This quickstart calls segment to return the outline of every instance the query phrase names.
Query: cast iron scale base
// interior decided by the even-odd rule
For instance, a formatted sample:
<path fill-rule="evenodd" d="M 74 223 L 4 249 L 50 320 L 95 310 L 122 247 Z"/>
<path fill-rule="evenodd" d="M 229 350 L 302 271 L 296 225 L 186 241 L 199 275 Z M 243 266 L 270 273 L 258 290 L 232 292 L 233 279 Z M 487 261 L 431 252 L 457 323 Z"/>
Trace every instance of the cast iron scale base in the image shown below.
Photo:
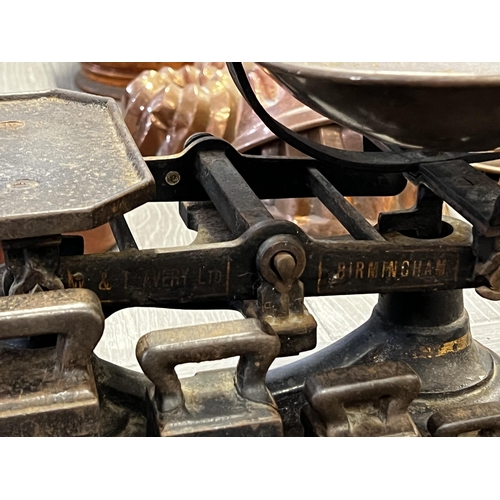
<path fill-rule="evenodd" d="M 500 234 L 500 186 L 467 162 L 500 154 L 427 156 L 421 163 L 413 152 L 405 170 L 405 152 L 395 153 L 397 169 L 371 170 L 369 154 L 365 171 L 357 153 L 355 169 L 349 167 L 349 152 L 338 162 L 239 155 L 227 142 L 205 135 L 192 137 L 181 155 L 142 159 L 129 136 L 113 101 L 69 92 L 55 91 L 0 98 L 0 159 L 2 163 L 0 236 L 6 257 L 1 279 L 0 326 L 0 435 L 229 435 L 404 436 L 427 435 L 496 435 L 500 425 L 499 357 L 472 339 L 461 289 L 475 287 L 486 298 L 499 299 L 497 238 Z M 247 320 L 152 332 L 139 340 L 136 354 L 145 376 L 100 360 L 92 352 L 102 333 L 104 318 L 117 310 L 134 306 L 196 308 L 224 307 L 240 310 Z M 370 320 L 337 343 L 301 361 L 267 372 L 276 356 L 290 356 L 316 347 L 316 323 L 304 304 L 304 297 L 378 292 L 381 296 Z M 184 223 L 199 233 L 191 246 L 171 249 L 139 250 L 122 215 L 147 202 L 179 202 Z M 291 222 L 274 220 L 260 199 L 317 196 L 347 228 L 349 236 L 313 239 Z M 419 186 L 418 203 L 412 211 L 382 214 L 375 229 L 345 200 L 344 196 L 393 196 L 401 192 L 409 180 Z M 110 221 L 121 252 L 84 256 L 81 239 L 63 233 L 85 230 Z M 239 355 L 238 369 L 205 372 L 180 382 L 174 369 L 178 364 L 219 359 Z M 473 225 L 441 216 L 444 200 Z"/>

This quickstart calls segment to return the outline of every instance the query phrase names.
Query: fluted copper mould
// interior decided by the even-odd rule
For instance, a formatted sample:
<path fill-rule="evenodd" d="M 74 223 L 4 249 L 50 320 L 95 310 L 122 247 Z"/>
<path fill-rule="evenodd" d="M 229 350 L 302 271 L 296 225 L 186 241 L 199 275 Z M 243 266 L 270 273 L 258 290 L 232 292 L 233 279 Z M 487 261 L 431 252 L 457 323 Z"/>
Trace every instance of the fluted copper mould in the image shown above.
<path fill-rule="evenodd" d="M 80 89 L 90 93 L 112 97 L 118 100 L 122 98 L 124 90 L 131 80 L 144 70 L 158 69 L 162 67 L 169 66 L 175 69 L 191 63 L 181 62 L 82 62 L 80 71 L 76 76 L 76 83 Z"/>
<path fill-rule="evenodd" d="M 128 85 L 123 99 L 124 119 L 143 155 L 171 154 L 180 152 L 186 139 L 195 132 L 206 131 L 230 141 L 242 152 L 260 146 L 260 154 L 268 155 L 297 156 L 302 154 L 287 145 L 275 140 L 275 136 L 269 131 L 237 93 L 223 63 L 196 63 L 176 70 L 169 68 L 144 71 Z M 249 63 L 248 68 L 249 76 L 260 100 L 275 117 L 319 142 L 343 149 L 362 150 L 362 136 L 344 127 L 331 123 L 328 119 L 309 109 L 287 93 L 258 66 Z M 292 220 L 313 236 L 329 236 L 342 233 L 346 231 L 319 200 L 311 198 L 298 200 L 264 200 L 274 217 Z M 381 210 L 407 208 L 413 204 L 414 193 L 411 188 L 397 199 L 354 198 L 350 200 L 373 224 Z"/>
<path fill-rule="evenodd" d="M 186 139 L 194 133 L 205 131 L 229 141 L 233 141 L 239 95 L 223 63 L 195 63 L 176 70 L 168 66 L 157 70 L 144 71 L 127 86 L 123 101 L 124 120 L 143 155 L 166 155 L 180 152 Z"/>
<path fill-rule="evenodd" d="M 270 114 L 281 123 L 297 132 L 314 128 L 329 124 L 330 120 L 309 108 L 297 100 L 279 85 L 259 66 L 252 64 L 247 64 L 247 75 L 259 100 Z M 276 139 L 275 135 L 271 132 L 243 99 L 240 102 L 233 146 L 241 152 L 246 152 Z"/>

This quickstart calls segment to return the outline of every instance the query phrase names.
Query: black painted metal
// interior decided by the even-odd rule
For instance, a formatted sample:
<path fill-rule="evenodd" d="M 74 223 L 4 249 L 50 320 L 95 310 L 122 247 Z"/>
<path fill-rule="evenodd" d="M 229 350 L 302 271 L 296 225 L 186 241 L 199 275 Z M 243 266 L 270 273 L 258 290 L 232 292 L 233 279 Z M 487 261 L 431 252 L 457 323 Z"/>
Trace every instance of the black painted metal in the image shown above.
<path fill-rule="evenodd" d="M 110 225 L 118 247 L 120 251 L 131 249 L 138 249 L 137 244 L 123 215 L 122 215 L 115 218 L 110 221 Z"/>
<path fill-rule="evenodd" d="M 371 226 L 366 220 L 345 198 L 317 169 L 309 168 L 309 184 L 313 193 L 319 198 L 332 213 L 335 213 L 336 217 L 355 239 L 360 240 L 364 240 L 385 241 L 378 231 Z"/>
<path fill-rule="evenodd" d="M 203 151 L 199 153 L 197 164 L 198 179 L 225 221 L 236 236 L 243 234 L 249 228 L 259 222 L 273 220 L 272 216 L 242 177 L 226 157 L 215 152 Z"/>
<path fill-rule="evenodd" d="M 258 249 L 267 239 L 276 234 L 294 234 L 302 241 L 307 257 L 306 267 L 301 277 L 304 287 L 305 296 L 333 295 L 401 291 L 464 288 L 474 286 L 473 276 L 475 260 L 467 233 L 460 237 L 459 229 L 445 240 L 418 240 L 397 235 L 389 241 L 383 242 L 344 240 L 328 242 L 309 239 L 293 223 L 282 221 L 269 221 L 253 227 L 238 239 L 232 241 L 161 250 L 131 250 L 115 253 L 61 257 L 57 274 L 66 286 L 80 286 L 93 290 L 100 298 L 106 311 L 132 306 L 167 307 L 188 307 L 202 304 L 219 303 L 257 298 L 255 284 L 260 280 L 255 260 Z M 77 284 L 74 278 L 77 274 L 82 278 Z"/>
<path fill-rule="evenodd" d="M 500 186 L 483 173 L 473 168 L 464 161 L 458 160 L 453 162 L 435 163 L 430 166 L 421 165 L 415 177 L 428 187 L 462 215 L 479 231 L 485 236 L 500 236 Z"/>
<path fill-rule="evenodd" d="M 234 168 L 238 171 L 255 193 L 259 199 L 280 198 L 299 198 L 312 196 L 311 190 L 307 186 L 308 167 L 317 168 L 345 196 L 393 196 L 398 194 L 406 187 L 406 180 L 401 173 L 386 173 L 364 172 L 361 176 L 358 172 L 343 168 L 329 170 L 326 165 L 312 159 L 277 157 L 264 157 L 240 154 L 229 144 L 219 139 L 205 136 L 191 144 L 181 155 L 169 157 L 149 157 L 145 159 L 154 177 L 156 185 L 156 194 L 155 201 L 206 201 L 210 198 L 196 178 L 196 158 L 200 150 L 217 151 L 231 162 Z M 181 181 L 173 185 L 166 182 L 168 172 L 178 172 Z"/>
<path fill-rule="evenodd" d="M 106 311 L 131 306 L 183 306 L 229 302 L 235 300 L 255 299 L 259 275 L 255 262 L 256 251 L 266 239 L 276 234 L 292 234 L 298 236 L 306 252 L 307 264 L 301 279 L 305 296 L 435 289 L 448 289 L 470 287 L 481 283 L 481 278 L 474 270 L 477 252 L 472 243 L 470 233 L 464 225 L 447 226 L 446 235 L 441 232 L 440 199 L 451 200 L 463 181 L 453 178 L 454 165 L 443 164 L 430 174 L 424 168 L 416 180 L 424 184 L 420 189 L 419 203 L 413 211 L 383 216 L 380 222 L 381 232 L 400 231 L 405 234 L 394 233 L 386 240 L 354 240 L 344 237 L 328 240 L 313 240 L 292 223 L 273 220 L 251 188 L 256 179 L 247 183 L 244 175 L 250 175 L 250 167 L 255 166 L 263 176 L 266 166 L 285 164 L 284 160 L 272 159 L 270 164 L 263 159 L 250 158 L 239 155 L 224 141 L 205 136 L 193 142 L 183 154 L 168 160 L 154 160 L 149 163 L 158 180 L 174 169 L 180 174 L 180 182 L 172 187 L 164 181 L 159 193 L 165 199 L 173 200 L 179 195 L 175 191 L 186 179 L 204 193 L 203 185 L 195 180 L 195 171 L 209 195 L 193 197 L 205 199 L 211 195 L 218 210 L 204 210 L 203 205 L 191 205 L 189 211 L 198 210 L 195 223 L 185 211 L 185 220 L 190 224 L 195 224 L 202 235 L 190 247 L 150 251 L 127 251 L 112 255 L 74 256 L 61 258 L 58 274 L 67 287 L 75 281 L 71 278 L 77 273 L 84 278 L 80 284 L 91 289 L 100 296 Z M 349 225 L 349 230 L 359 237 L 375 237 L 379 233 L 342 203 L 338 211 L 341 190 L 336 190 L 331 177 L 323 176 L 321 165 L 313 160 L 295 163 L 297 172 L 302 172 L 304 183 L 313 171 L 317 183 L 313 187 L 328 202 L 329 189 L 337 201 L 329 207 Z M 474 205 L 478 194 L 459 191 L 465 200 L 460 211 L 467 218 L 475 220 L 483 213 L 483 231 L 491 233 L 493 225 L 485 227 L 486 221 L 491 220 L 491 205 Z M 397 192 L 404 186 L 397 174 L 385 174 L 388 184 L 371 184 L 371 193 L 387 194 L 388 185 Z M 225 218 L 237 239 L 229 239 L 224 224 L 220 224 L 223 233 L 215 240 L 206 238 L 218 224 L 218 217 Z M 479 190 L 489 189 L 492 181 L 479 173 L 476 184 Z M 282 178 L 281 187 L 295 181 L 295 176 Z M 346 191 L 354 190 L 354 176 L 350 185 L 344 184 Z M 240 159 L 245 168 L 236 168 Z M 409 230 L 416 226 L 415 235 Z M 468 166 L 474 176 L 476 170 Z M 284 188 L 276 188 L 282 195 Z"/>
<path fill-rule="evenodd" d="M 418 238 L 422 239 L 437 238 L 441 237 L 443 224 L 442 219 L 443 201 L 431 191 L 422 183 L 418 189 L 417 202 L 415 207 L 411 210 L 396 211 L 387 213 L 380 214 L 378 222 L 378 230 L 382 233 L 397 231 L 414 234 Z"/>

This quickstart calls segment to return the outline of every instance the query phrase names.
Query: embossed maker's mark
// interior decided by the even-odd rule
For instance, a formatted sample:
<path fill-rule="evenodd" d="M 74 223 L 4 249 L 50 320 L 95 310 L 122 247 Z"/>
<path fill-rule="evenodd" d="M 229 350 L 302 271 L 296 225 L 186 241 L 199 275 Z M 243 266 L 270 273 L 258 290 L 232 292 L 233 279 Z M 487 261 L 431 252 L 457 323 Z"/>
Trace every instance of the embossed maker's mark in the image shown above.
<path fill-rule="evenodd" d="M 226 293 L 229 293 L 230 277 L 230 260 L 226 262 L 225 277 L 224 276 L 224 272 L 219 269 L 205 269 L 201 266 L 198 270 L 197 281 L 197 285 L 217 285 L 224 284 Z"/>
<path fill-rule="evenodd" d="M 422 260 L 384 261 L 370 261 L 366 267 L 364 261 L 338 262 L 335 274 L 331 271 L 328 275 L 328 279 L 329 285 L 333 285 L 337 282 L 346 278 L 363 279 L 394 279 L 416 277 L 442 277 L 446 275 L 446 259 L 420 259 Z"/>
<path fill-rule="evenodd" d="M 228 259 L 221 267 L 208 268 L 203 266 L 198 266 L 179 268 L 181 267 L 157 269 L 148 269 L 144 274 L 140 273 L 134 273 L 133 270 L 121 270 L 121 275 L 122 290 L 129 290 L 139 288 L 143 290 L 164 290 L 174 294 L 183 293 L 182 288 L 188 292 L 193 289 L 207 290 L 203 295 L 210 295 L 209 291 L 213 291 L 213 294 L 218 295 L 222 293 L 229 293 L 230 283 L 230 272 L 231 264 Z"/>
<path fill-rule="evenodd" d="M 112 289 L 112 288 L 107 279 L 107 272 L 102 272 L 101 275 L 101 280 L 98 285 L 98 289 L 102 291 L 108 291 Z"/>
<path fill-rule="evenodd" d="M 145 275 L 143 281 L 143 286 L 145 289 L 150 288 L 171 288 L 175 286 L 186 286 L 189 268 L 181 269 L 174 268 L 170 269 L 165 269 L 157 271 L 153 271 Z"/>
<path fill-rule="evenodd" d="M 216 269 L 209 269 L 205 270 L 201 266 L 198 271 L 198 276 L 197 285 L 217 285 L 223 282 L 223 274 L 220 270 Z"/>
<path fill-rule="evenodd" d="M 323 272 L 323 261 L 319 263 L 318 268 L 317 291 L 320 293 L 322 282 L 326 281 L 325 285 L 330 288 L 342 283 L 347 280 L 361 280 L 365 281 L 382 279 L 387 281 L 396 280 L 406 281 L 413 278 L 418 279 L 437 279 L 446 277 L 447 272 L 451 272 L 453 267 L 445 258 L 437 259 L 412 259 L 381 261 L 340 261 L 333 264 L 333 270 Z"/>

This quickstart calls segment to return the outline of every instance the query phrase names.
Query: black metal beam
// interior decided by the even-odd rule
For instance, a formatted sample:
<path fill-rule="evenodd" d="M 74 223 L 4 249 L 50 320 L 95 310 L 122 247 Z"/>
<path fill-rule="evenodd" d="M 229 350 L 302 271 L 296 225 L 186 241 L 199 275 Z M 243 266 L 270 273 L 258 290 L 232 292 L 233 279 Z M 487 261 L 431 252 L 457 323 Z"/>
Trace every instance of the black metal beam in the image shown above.
<path fill-rule="evenodd" d="M 190 246 L 166 250 L 140 250 L 114 253 L 61 257 L 58 274 L 66 287 L 82 287 L 90 289 L 99 296 L 106 314 L 125 307 L 138 306 L 161 307 L 198 307 L 202 304 L 227 304 L 234 300 L 256 299 L 259 274 L 256 265 L 256 253 L 265 240 L 275 234 L 294 234 L 301 239 L 307 254 L 307 263 L 302 278 L 305 296 L 333 295 L 421 290 L 454 289 L 475 286 L 473 281 L 475 258 L 468 236 L 461 231 L 452 234 L 445 240 L 412 240 L 403 237 L 384 241 L 354 241 L 349 238 L 316 241 L 308 239 L 292 222 L 273 221 L 252 228 L 236 240 L 206 245 Z"/>
<path fill-rule="evenodd" d="M 119 250 L 122 251 L 130 249 L 138 249 L 137 244 L 123 215 L 120 215 L 110 221 L 110 225 Z"/>
<path fill-rule="evenodd" d="M 367 221 L 346 199 L 316 168 L 309 168 L 308 184 L 312 191 L 332 213 L 349 232 L 355 239 L 360 240 L 385 241 L 378 231 L 371 226 Z"/>
<path fill-rule="evenodd" d="M 207 151 L 199 153 L 197 165 L 197 177 L 224 220 L 235 236 L 239 236 L 252 226 L 260 222 L 274 219 L 250 187 L 222 151 Z"/>
<path fill-rule="evenodd" d="M 407 181 L 401 173 L 379 174 L 365 171 L 362 176 L 358 172 L 347 169 L 328 169 L 315 160 L 300 158 L 266 157 L 239 154 L 231 149 L 224 152 L 229 160 L 255 193 L 259 199 L 303 198 L 313 196 L 306 183 L 308 173 L 307 169 L 311 167 L 316 168 L 345 196 L 395 196 L 405 188 Z M 208 201 L 209 197 L 196 178 L 195 165 L 196 159 L 190 150 L 178 156 L 166 157 L 149 157 L 145 159 L 155 179 L 156 187 L 156 201 Z M 173 185 L 166 182 L 166 175 L 172 171 L 178 172 L 180 181 Z"/>

